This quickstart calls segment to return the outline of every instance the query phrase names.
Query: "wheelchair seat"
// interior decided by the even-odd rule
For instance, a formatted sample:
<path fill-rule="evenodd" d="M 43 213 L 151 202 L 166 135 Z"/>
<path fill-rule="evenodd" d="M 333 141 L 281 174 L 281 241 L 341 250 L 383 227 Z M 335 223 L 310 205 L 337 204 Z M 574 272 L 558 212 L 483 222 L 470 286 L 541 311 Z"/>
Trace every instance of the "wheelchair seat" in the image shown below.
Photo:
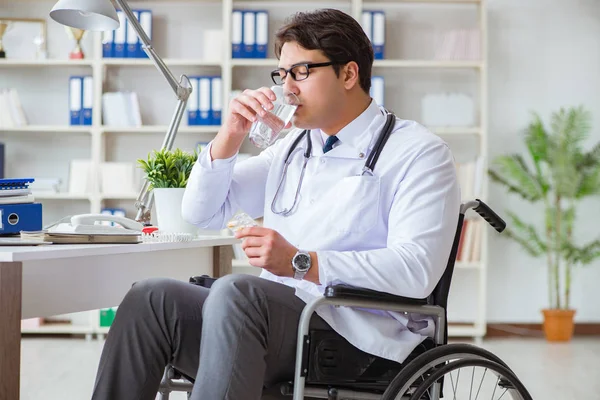
<path fill-rule="evenodd" d="M 500 233 L 506 226 L 505 222 L 480 199 L 461 204 L 458 222 L 452 247 L 444 273 L 429 297 L 425 299 L 413 299 L 345 285 L 335 285 L 327 287 L 323 297 L 315 299 L 306 305 L 300 318 L 297 335 L 296 369 L 293 381 L 278 384 L 282 395 L 293 395 L 295 400 L 310 398 L 321 398 L 330 400 L 353 399 L 377 400 L 412 399 L 438 399 L 444 396 L 444 376 L 461 367 L 480 367 L 499 377 L 494 385 L 509 393 L 513 400 L 531 400 L 531 396 L 507 365 L 495 355 L 481 348 L 467 344 L 447 344 L 448 334 L 446 315 L 447 302 L 465 214 L 468 209 L 473 209 Z M 401 364 L 360 351 L 335 331 L 325 330 L 309 330 L 310 317 L 318 307 L 323 305 L 355 307 L 410 313 L 414 312 L 434 317 L 435 333 L 433 338 L 426 338 Z M 171 390 L 191 391 L 191 382 L 186 386 L 172 385 L 172 380 L 164 379 L 161 383 L 161 399 L 166 400 Z M 190 283 L 210 287 L 215 279 L 205 276 L 190 278 Z M 169 365 L 165 371 L 165 377 L 178 376 L 193 382 L 193 378 L 184 376 Z M 455 381 L 451 381 L 455 399 L 456 395 Z"/>

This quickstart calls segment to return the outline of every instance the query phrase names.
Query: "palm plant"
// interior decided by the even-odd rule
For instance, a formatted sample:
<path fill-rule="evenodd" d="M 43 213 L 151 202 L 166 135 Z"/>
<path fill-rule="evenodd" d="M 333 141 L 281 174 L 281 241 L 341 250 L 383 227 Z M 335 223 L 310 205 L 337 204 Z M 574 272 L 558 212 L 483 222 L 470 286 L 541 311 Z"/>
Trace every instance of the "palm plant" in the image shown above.
<path fill-rule="evenodd" d="M 596 239 L 579 247 L 574 241 L 573 234 L 577 203 L 585 197 L 597 194 L 600 190 L 600 142 L 587 152 L 583 151 L 583 143 L 590 131 L 590 115 L 582 106 L 568 109 L 562 108 L 551 115 L 550 132 L 546 128 L 538 114 L 534 114 L 533 120 L 526 130 L 524 139 L 528 152 L 529 163 L 519 154 L 503 155 L 494 160 L 494 165 L 489 174 L 492 180 L 504 186 L 511 192 L 532 203 L 542 203 L 544 207 L 544 232 L 539 232 L 534 225 L 525 221 L 514 213 L 507 212 L 512 223 L 512 229 L 507 229 L 507 235 L 518 243 L 531 255 L 537 257 L 546 256 L 548 272 L 548 292 L 550 309 L 570 309 L 571 281 L 574 266 L 589 264 L 600 255 L 600 241 Z"/>

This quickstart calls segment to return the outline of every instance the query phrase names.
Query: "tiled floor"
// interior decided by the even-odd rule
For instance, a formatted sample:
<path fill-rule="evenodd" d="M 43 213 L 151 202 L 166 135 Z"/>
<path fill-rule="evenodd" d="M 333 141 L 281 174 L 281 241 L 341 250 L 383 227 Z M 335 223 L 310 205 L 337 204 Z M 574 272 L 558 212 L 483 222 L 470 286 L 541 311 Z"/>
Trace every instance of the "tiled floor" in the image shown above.
<path fill-rule="evenodd" d="M 512 368 L 528 389 L 535 400 L 600 400 L 600 337 L 594 338 L 579 338 L 568 344 L 550 344 L 540 339 L 501 339 L 484 341 L 483 346 L 500 357 Z M 22 340 L 21 395 L 22 400 L 76 400 L 89 399 L 92 388 L 98 360 L 104 342 L 79 339 L 54 339 L 26 338 Z M 183 393 L 170 398 L 176 400 L 185 399 Z"/>

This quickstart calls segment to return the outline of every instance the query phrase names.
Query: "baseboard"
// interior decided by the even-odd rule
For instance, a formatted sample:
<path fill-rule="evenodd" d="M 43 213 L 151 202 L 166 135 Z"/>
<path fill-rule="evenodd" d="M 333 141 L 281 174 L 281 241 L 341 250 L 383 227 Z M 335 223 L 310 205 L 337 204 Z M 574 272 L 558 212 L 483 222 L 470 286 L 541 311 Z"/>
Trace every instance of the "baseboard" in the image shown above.
<path fill-rule="evenodd" d="M 486 338 L 503 337 L 543 337 L 543 329 L 541 323 L 492 323 L 487 325 L 487 329 Z M 576 323 L 574 333 L 575 336 L 600 336 L 600 323 Z"/>

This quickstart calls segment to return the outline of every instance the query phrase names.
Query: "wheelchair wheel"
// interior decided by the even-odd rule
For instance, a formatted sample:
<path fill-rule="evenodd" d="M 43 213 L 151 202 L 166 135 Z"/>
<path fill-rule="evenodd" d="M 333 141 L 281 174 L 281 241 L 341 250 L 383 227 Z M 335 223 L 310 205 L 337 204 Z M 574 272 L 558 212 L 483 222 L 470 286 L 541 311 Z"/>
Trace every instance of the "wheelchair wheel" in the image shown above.
<path fill-rule="evenodd" d="M 451 362 L 437 369 L 419 385 L 410 398 L 410 400 L 437 399 L 441 397 L 445 398 L 477 400 L 482 399 L 496 400 L 500 399 L 525 400 L 532 400 L 531 396 L 512 371 L 502 365 L 487 359 L 464 359 Z M 438 397 L 439 389 L 443 385 L 443 395 Z M 461 378 L 461 370 L 464 372 Z M 437 383 L 436 387 L 432 386 Z"/>
<path fill-rule="evenodd" d="M 496 363 L 510 370 L 502 360 L 492 353 L 486 350 L 476 346 L 468 344 L 451 344 L 447 345 L 442 345 L 427 351 L 417 357 L 404 367 L 392 380 L 382 396 L 381 400 L 391 400 L 400 399 L 407 395 L 411 389 L 416 387 L 428 377 L 433 369 L 446 363 L 445 362 L 466 359 L 485 359 Z"/>

